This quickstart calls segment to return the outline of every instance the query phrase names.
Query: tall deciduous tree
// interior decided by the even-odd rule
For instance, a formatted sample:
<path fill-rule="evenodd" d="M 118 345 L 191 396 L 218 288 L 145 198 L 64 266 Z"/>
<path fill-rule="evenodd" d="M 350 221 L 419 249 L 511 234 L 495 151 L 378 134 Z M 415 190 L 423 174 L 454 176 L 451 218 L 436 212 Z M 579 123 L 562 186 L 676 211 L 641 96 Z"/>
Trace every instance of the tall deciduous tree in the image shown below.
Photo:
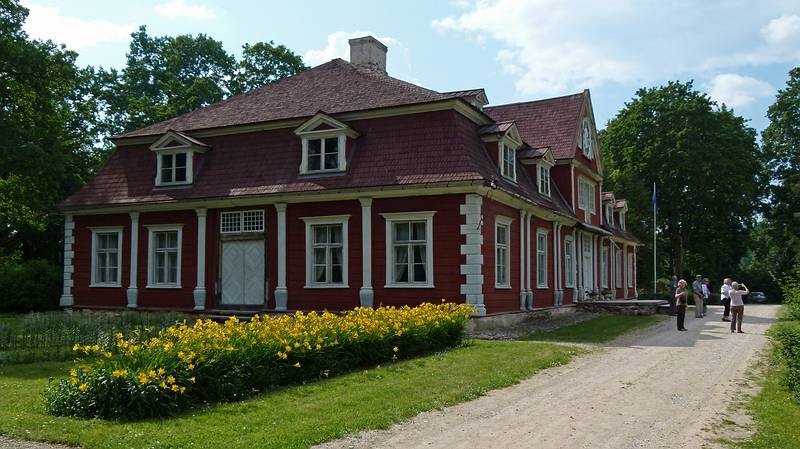
<path fill-rule="evenodd" d="M 276 45 L 271 41 L 267 43 L 261 42 L 252 45 L 248 44 L 243 45 L 242 57 L 238 63 L 238 68 L 230 84 L 230 90 L 232 94 L 240 94 L 260 87 L 275 81 L 295 74 L 306 69 L 301 58 L 282 45 Z"/>
<path fill-rule="evenodd" d="M 756 132 L 725 106 L 719 107 L 704 94 L 694 89 L 692 83 L 671 82 L 661 87 L 640 89 L 632 100 L 610 121 L 600 137 L 603 148 L 608 188 L 627 198 L 630 203 L 628 225 L 645 243 L 639 263 L 640 285 L 650 285 L 648 274 L 652 272 L 652 239 L 643 237 L 651 236 L 653 231 L 651 197 L 653 182 L 657 185 L 658 196 L 659 270 L 662 276 L 673 273 L 683 275 L 698 271 L 716 277 L 735 271 L 746 248 L 746 238 L 753 225 L 764 181 L 762 160 L 755 138 Z"/>

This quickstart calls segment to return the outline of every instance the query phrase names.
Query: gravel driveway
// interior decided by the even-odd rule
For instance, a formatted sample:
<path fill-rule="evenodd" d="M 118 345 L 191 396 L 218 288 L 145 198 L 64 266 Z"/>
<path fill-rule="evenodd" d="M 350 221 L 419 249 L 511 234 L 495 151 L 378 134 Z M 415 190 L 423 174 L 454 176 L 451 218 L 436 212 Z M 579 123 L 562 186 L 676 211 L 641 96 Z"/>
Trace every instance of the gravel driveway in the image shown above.
<path fill-rule="evenodd" d="M 759 351 L 769 343 L 764 331 L 774 322 L 778 305 L 747 305 L 745 312 L 744 334 L 731 334 L 726 323 L 720 321 L 721 307 L 709 307 L 709 316 L 703 319 L 687 318 L 688 332 L 676 332 L 674 319 L 637 333 L 625 336 L 607 345 L 605 349 L 577 359 L 565 366 L 546 370 L 515 386 L 492 392 L 482 398 L 438 411 L 424 413 L 384 431 L 370 431 L 319 446 L 323 448 L 602 448 L 615 449 L 640 448 L 702 448 L 710 445 L 703 428 L 721 420 L 730 403 L 731 393 L 743 379 L 746 368 L 757 359 Z"/>

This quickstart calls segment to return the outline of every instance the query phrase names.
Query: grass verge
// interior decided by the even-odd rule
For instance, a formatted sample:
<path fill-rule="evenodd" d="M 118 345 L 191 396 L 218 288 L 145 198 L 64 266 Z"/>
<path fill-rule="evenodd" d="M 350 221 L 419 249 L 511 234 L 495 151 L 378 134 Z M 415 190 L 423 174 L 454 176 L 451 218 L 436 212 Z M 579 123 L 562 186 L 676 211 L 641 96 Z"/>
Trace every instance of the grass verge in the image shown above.
<path fill-rule="evenodd" d="M 65 375 L 71 363 L 43 363 L 0 367 L 0 433 L 13 437 L 78 445 L 88 449 L 125 447 L 134 448 L 302 448 L 362 430 L 384 428 L 422 412 L 473 399 L 491 390 L 512 385 L 544 368 L 565 364 L 583 350 L 573 347 L 543 343 L 476 341 L 467 346 L 430 356 L 377 367 L 362 373 L 354 373 L 327 380 L 281 389 L 252 400 L 222 405 L 181 415 L 173 419 L 120 423 L 107 421 L 52 417 L 44 414 L 41 392 L 48 382 L 49 377 Z"/>
<path fill-rule="evenodd" d="M 602 343 L 610 341 L 625 333 L 644 328 L 670 318 L 663 316 L 604 315 L 589 320 L 562 327 L 551 331 L 539 331 L 522 338 L 524 340 L 557 341 L 587 343 Z"/>

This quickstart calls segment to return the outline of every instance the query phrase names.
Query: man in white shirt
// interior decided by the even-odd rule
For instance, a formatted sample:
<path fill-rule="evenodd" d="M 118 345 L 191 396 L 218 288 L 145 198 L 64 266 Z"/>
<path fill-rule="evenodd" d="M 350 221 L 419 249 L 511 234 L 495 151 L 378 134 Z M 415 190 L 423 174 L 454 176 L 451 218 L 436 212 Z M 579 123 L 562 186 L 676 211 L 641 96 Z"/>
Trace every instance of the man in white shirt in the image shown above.
<path fill-rule="evenodd" d="M 721 299 L 723 303 L 724 307 L 724 311 L 722 321 L 730 321 L 731 301 L 730 295 L 729 293 L 732 288 L 731 285 L 732 281 L 731 278 L 725 278 L 720 290 L 721 295 Z"/>

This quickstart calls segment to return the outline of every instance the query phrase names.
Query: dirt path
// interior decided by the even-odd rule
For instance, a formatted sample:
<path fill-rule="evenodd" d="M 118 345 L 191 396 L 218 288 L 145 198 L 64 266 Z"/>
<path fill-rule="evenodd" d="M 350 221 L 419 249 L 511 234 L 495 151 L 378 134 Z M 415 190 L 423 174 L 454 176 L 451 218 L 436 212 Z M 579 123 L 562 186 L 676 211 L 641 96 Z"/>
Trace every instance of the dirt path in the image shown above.
<path fill-rule="evenodd" d="M 745 334 L 731 334 L 726 323 L 720 321 L 720 307 L 709 307 L 709 317 L 702 319 L 687 318 L 688 332 L 676 332 L 674 321 L 665 322 L 639 333 L 622 337 L 602 350 L 561 367 L 547 370 L 513 387 L 495 391 L 479 399 L 435 412 L 424 413 L 384 431 L 370 431 L 319 446 L 323 448 L 602 448 L 615 449 L 640 448 L 701 448 L 709 445 L 703 428 L 719 421 L 729 404 L 731 392 L 742 379 L 745 371 L 768 341 L 764 333 L 774 321 L 778 307 L 769 305 L 746 306 Z"/>

